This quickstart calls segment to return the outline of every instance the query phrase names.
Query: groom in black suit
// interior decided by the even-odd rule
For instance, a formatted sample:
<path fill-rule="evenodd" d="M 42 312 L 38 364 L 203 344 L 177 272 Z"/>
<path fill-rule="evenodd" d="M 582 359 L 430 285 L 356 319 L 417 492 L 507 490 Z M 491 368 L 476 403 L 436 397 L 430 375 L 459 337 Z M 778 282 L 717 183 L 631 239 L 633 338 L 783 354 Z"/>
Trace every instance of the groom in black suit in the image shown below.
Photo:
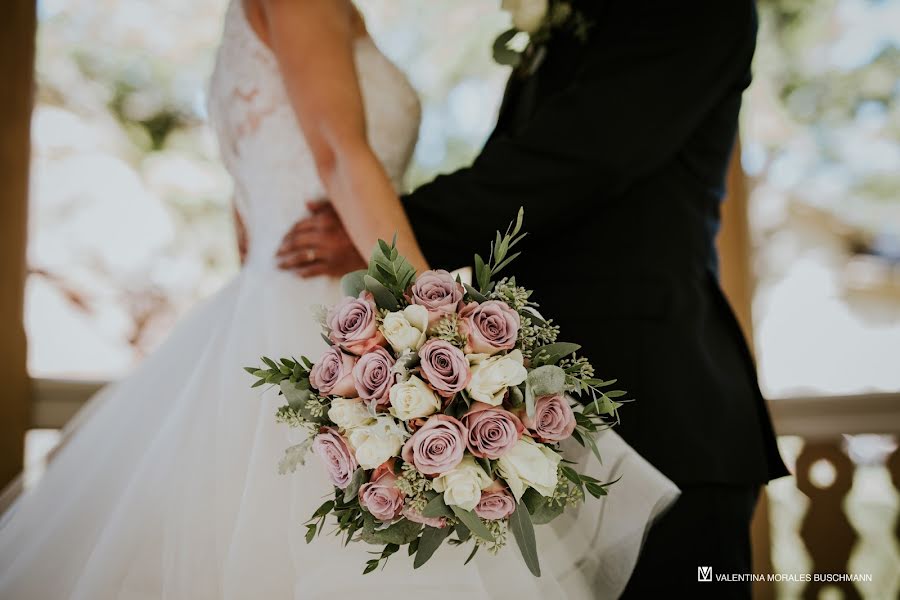
<path fill-rule="evenodd" d="M 677 504 L 652 527 L 625 597 L 652 598 L 690 587 L 719 597 L 749 597 L 749 583 L 698 583 L 698 566 L 711 566 L 713 573 L 751 573 L 749 526 L 761 485 L 786 474 L 748 348 L 718 284 L 715 244 L 726 171 L 735 138 L 742 93 L 749 83 L 758 22 L 753 0 L 666 2 L 576 0 L 575 7 L 593 23 L 586 40 L 561 30 L 546 43 L 543 63 L 531 73 L 512 74 L 496 128 L 474 164 L 424 185 L 402 200 L 429 264 L 451 269 L 470 265 L 473 251 L 525 206 L 525 257 L 515 264 L 517 279 L 535 292 L 544 314 L 552 315 L 568 337 L 579 342 L 601 377 L 614 377 L 637 401 L 624 407 L 618 433 L 683 490 Z M 335 244 L 353 247 L 342 235 L 333 235 L 316 255 L 326 257 Z M 317 247 L 314 234 L 293 241 L 304 247 Z M 335 220 L 326 208 L 312 219 Z"/>

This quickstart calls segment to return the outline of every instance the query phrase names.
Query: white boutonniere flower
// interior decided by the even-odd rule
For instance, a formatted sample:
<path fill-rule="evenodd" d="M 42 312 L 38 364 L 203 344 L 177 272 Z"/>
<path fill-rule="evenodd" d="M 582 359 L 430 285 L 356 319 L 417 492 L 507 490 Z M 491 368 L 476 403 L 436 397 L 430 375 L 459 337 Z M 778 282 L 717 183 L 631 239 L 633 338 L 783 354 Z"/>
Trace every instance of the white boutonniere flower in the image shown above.
<path fill-rule="evenodd" d="M 501 9 L 510 13 L 513 25 L 517 30 L 531 34 L 536 32 L 541 26 L 548 12 L 548 0 L 502 0 Z"/>

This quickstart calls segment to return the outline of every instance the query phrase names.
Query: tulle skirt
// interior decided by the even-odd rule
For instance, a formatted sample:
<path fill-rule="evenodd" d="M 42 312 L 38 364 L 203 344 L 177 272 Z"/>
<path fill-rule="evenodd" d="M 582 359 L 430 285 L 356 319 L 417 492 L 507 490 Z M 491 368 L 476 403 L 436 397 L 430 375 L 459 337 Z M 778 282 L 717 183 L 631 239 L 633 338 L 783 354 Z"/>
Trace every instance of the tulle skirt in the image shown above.
<path fill-rule="evenodd" d="M 373 547 L 358 543 L 344 547 L 338 537 L 324 536 L 306 544 L 304 523 L 332 489 L 322 469 L 313 458 L 291 475 L 279 475 L 276 466 L 295 433 L 273 419 L 280 402 L 275 391 L 248 387 L 253 379 L 240 367 L 259 363 L 259 355 L 317 357 L 325 347 L 309 309 L 312 304 L 331 304 L 340 296 L 334 280 L 303 280 L 271 269 L 246 269 L 209 301 L 194 310 L 163 345 L 130 376 L 104 389 L 88 404 L 37 486 L 16 501 L 0 522 L 0 599 L 37 599 L 298 599 L 343 598 L 358 592 L 369 600 L 419 594 L 427 598 L 615 598 L 625 586 L 650 523 L 677 497 L 677 488 L 610 431 L 598 436 L 605 462 L 588 471 L 603 481 L 624 475 L 604 500 L 593 500 L 536 531 L 545 574 L 539 579 L 529 575 L 513 541 L 495 557 L 481 551 L 467 567 L 462 564 L 470 548 L 442 547 L 426 565 L 416 571 L 403 551 L 391 557 L 385 569 L 361 575 Z M 571 449 L 587 462 L 587 453 L 576 445 Z"/>

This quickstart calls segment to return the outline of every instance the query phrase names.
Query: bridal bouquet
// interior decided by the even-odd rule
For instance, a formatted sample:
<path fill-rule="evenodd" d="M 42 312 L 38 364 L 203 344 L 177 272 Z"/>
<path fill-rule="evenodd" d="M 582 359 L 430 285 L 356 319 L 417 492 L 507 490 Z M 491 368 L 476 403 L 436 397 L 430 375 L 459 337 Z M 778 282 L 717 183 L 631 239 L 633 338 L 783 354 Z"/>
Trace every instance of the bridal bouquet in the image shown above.
<path fill-rule="evenodd" d="M 276 384 L 287 403 L 278 410 L 277 419 L 309 433 L 307 441 L 287 449 L 279 470 L 292 472 L 311 450 L 322 462 L 335 489 L 307 522 L 307 543 L 321 533 L 330 514 L 336 521 L 336 532 L 348 541 L 362 541 L 384 547 L 364 568 L 367 574 L 405 545 L 418 568 L 444 543 L 473 545 L 468 563 L 482 545 L 494 553 L 504 546 L 510 530 L 532 574 L 541 575 L 533 524 L 546 524 L 586 496 L 603 497 L 608 485 L 573 469 L 560 452 L 559 443 L 571 437 L 600 456 L 593 435 L 616 422 L 621 392 L 607 389 L 615 382 L 596 379 L 590 362 L 576 355 L 579 345 L 557 341 L 559 329 L 537 312 L 531 291 L 519 286 L 514 278 L 494 279 L 519 253 L 510 253 L 523 238 L 521 211 L 504 236 L 498 232 L 487 261 L 475 255 L 475 285 L 469 286 L 442 269 L 417 274 L 391 243 L 379 242 L 367 270 L 349 274 L 341 281 L 347 297 L 319 315 L 329 349 L 317 361 L 263 358 L 266 367 L 245 369 L 258 379 L 253 385 Z"/>

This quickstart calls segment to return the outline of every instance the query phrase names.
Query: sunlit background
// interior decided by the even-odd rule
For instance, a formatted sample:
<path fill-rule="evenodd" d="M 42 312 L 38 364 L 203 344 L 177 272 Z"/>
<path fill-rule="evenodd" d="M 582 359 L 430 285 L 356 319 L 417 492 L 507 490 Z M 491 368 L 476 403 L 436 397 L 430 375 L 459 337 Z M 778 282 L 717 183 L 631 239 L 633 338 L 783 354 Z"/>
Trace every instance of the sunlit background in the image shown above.
<path fill-rule="evenodd" d="M 238 269 L 229 204 L 231 183 L 217 157 L 216 142 L 206 124 L 206 89 L 226 1 L 214 0 L 40 0 L 37 63 L 38 96 L 34 114 L 28 285 L 26 303 L 30 371 L 33 377 L 103 380 L 121 377 L 148 353 L 192 305 L 217 289 Z M 755 346 L 763 391 L 777 402 L 800 396 L 900 391 L 900 0 L 771 0 L 760 3 L 761 27 L 753 83 L 745 98 L 742 126 L 742 164 L 749 178 L 749 215 L 753 247 Z M 409 187 L 468 163 L 490 132 L 507 71 L 490 60 L 491 41 L 509 22 L 494 0 L 359 0 L 371 33 L 382 50 L 404 69 L 421 96 L 424 110 L 419 142 L 408 178 Z M 888 523 L 897 518 L 898 497 L 883 462 L 897 446 L 889 436 L 853 436 L 844 442 L 858 469 L 846 512 L 863 537 L 850 564 L 855 571 L 875 572 L 880 585 L 866 589 L 872 598 L 895 596 L 900 582 L 900 559 Z M 797 532 L 807 501 L 788 479 L 770 487 L 774 567 L 781 572 L 809 572 L 810 561 Z M 34 462 L 54 440 L 52 432 L 31 436 L 30 459 Z M 791 462 L 804 441 L 788 437 L 781 441 Z M 783 584 L 778 595 L 791 598 L 800 592 L 798 584 Z"/>

